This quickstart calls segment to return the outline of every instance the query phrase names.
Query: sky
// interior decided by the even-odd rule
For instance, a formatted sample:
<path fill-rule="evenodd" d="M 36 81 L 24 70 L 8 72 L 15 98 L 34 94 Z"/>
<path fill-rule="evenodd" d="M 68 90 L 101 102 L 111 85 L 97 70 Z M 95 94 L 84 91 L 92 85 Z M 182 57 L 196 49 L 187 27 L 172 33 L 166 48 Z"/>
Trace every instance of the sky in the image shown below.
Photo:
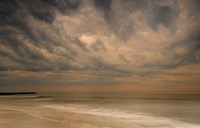
<path fill-rule="evenodd" d="M 23 90 L 46 91 L 78 91 L 140 93 L 200 93 L 200 14 L 200 1 L 196 0 L 0 0 L 0 91 L 18 91 Z"/>

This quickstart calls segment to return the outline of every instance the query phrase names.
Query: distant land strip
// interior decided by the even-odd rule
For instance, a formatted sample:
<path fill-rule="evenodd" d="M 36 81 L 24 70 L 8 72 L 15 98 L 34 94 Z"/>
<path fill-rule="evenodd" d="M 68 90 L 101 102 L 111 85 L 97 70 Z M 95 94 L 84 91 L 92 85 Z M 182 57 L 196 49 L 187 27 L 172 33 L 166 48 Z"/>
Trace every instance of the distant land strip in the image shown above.
<path fill-rule="evenodd" d="M 0 96 L 5 95 L 25 95 L 34 94 L 38 94 L 35 92 L 0 92 Z"/>

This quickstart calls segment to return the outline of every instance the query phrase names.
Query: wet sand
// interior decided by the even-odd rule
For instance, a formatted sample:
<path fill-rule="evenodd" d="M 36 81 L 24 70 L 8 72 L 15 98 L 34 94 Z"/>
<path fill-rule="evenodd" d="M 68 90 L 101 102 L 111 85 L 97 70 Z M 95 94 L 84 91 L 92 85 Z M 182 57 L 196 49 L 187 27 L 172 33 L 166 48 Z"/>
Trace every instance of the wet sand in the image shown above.
<path fill-rule="evenodd" d="M 0 127 L 3 128 L 48 128 L 46 127 L 53 128 L 62 128 L 60 124 L 60 123 L 55 122 L 43 119 L 38 118 L 35 116 L 31 116 L 30 114 L 26 114 L 26 113 L 15 110 L 7 110 L 1 109 L 0 116 Z"/>
<path fill-rule="evenodd" d="M 131 125 L 126 122 L 123 122 L 104 117 L 82 114 L 78 114 L 66 112 L 62 113 L 54 110 L 47 110 L 51 113 L 49 113 L 45 110 L 40 109 L 41 113 L 37 113 L 35 110 L 31 110 L 33 112 L 30 112 L 30 110 L 25 110 L 7 108 L 3 109 L 1 107 L 0 112 L 0 128 L 67 128 L 117 128 L 133 128 L 133 124 Z M 142 127 L 136 124 L 135 124 L 134 128 L 140 128 Z M 36 115 L 39 114 L 41 115 Z"/>

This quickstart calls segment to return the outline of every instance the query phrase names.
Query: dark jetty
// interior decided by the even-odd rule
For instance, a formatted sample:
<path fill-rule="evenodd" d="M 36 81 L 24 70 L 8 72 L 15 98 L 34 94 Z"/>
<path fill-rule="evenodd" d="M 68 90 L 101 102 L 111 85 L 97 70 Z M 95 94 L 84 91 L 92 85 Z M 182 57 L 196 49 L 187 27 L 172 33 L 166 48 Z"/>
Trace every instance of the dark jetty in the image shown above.
<path fill-rule="evenodd" d="M 36 92 L 0 92 L 0 96 L 7 95 L 24 95 L 37 94 Z"/>

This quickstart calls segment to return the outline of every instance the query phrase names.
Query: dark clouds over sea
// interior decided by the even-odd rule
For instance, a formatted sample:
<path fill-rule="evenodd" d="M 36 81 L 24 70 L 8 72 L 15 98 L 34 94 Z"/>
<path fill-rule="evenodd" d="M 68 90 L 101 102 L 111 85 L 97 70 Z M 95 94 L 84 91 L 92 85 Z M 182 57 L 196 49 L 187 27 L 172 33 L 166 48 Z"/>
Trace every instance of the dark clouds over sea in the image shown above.
<path fill-rule="evenodd" d="M 103 72 L 104 76 L 118 78 L 130 76 L 149 77 L 169 74 L 162 70 L 171 69 L 175 69 L 183 66 L 192 65 L 198 65 L 200 61 L 200 2 L 196 0 L 105 0 L 0 0 L 0 68 L 2 84 L 6 84 L 5 76 L 6 72 L 16 71 L 29 72 L 55 72 L 65 71 L 74 72 Z M 101 83 L 102 74 L 101 79 L 97 78 L 89 77 L 89 81 L 93 84 L 97 81 Z M 181 75 L 190 76 L 192 71 Z M 109 83 L 114 83 L 109 80 L 105 80 Z"/>

